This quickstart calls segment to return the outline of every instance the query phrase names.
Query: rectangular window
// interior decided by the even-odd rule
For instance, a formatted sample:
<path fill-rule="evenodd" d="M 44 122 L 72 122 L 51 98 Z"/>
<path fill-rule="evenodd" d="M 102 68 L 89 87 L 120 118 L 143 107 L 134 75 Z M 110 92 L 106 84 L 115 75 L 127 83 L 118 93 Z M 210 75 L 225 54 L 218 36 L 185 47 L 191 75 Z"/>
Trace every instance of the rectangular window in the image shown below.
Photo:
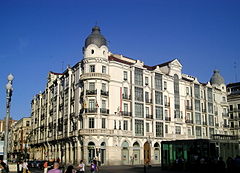
<path fill-rule="evenodd" d="M 116 120 L 114 120 L 114 129 L 116 129 L 117 123 L 116 125 Z"/>
<path fill-rule="evenodd" d="M 89 90 L 91 91 L 95 90 L 95 83 L 94 82 L 90 82 L 89 85 Z"/>
<path fill-rule="evenodd" d="M 128 88 L 126 87 L 124 87 L 124 91 L 123 92 L 124 96 L 128 96 Z"/>
<path fill-rule="evenodd" d="M 135 100 L 139 101 L 143 101 L 143 88 L 141 88 L 135 87 Z"/>
<path fill-rule="evenodd" d="M 165 125 L 165 132 L 167 135 L 168 131 L 168 125 Z"/>
<path fill-rule="evenodd" d="M 106 128 L 106 118 L 102 118 L 102 127 L 103 129 Z"/>
<path fill-rule="evenodd" d="M 161 122 L 156 122 L 156 137 L 163 137 L 163 123 Z"/>
<path fill-rule="evenodd" d="M 208 88 L 207 91 L 208 101 L 211 102 L 213 101 L 212 88 Z"/>
<path fill-rule="evenodd" d="M 214 119 L 213 115 L 209 115 L 209 124 L 210 126 L 214 126 Z"/>
<path fill-rule="evenodd" d="M 135 74 L 134 72 L 135 78 L 135 85 L 143 86 L 143 70 L 135 67 Z"/>
<path fill-rule="evenodd" d="M 143 136 L 144 134 L 144 121 L 142 120 L 135 120 L 135 135 L 138 136 Z"/>
<path fill-rule="evenodd" d="M 122 130 L 128 130 L 128 121 L 126 120 L 124 120 L 124 129 Z"/>
<path fill-rule="evenodd" d="M 124 112 L 128 112 L 128 104 L 126 103 L 124 103 L 124 107 L 123 108 Z"/>
<path fill-rule="evenodd" d="M 163 103 L 163 96 L 162 92 L 155 91 L 155 100 L 156 104 L 158 104 L 162 105 Z"/>
<path fill-rule="evenodd" d="M 208 103 L 208 113 L 213 113 L 213 103 Z"/>
<path fill-rule="evenodd" d="M 150 117 L 149 114 L 149 107 L 147 107 L 145 108 L 146 112 L 146 116 L 147 118 Z"/>
<path fill-rule="evenodd" d="M 189 87 L 186 87 L 186 95 L 189 95 Z"/>
<path fill-rule="evenodd" d="M 124 71 L 123 74 L 124 77 L 122 78 L 126 81 L 128 79 L 128 75 L 127 71 Z"/>
<path fill-rule="evenodd" d="M 94 99 L 89 99 L 89 109 L 94 109 L 96 104 Z"/>
<path fill-rule="evenodd" d="M 197 125 L 196 130 L 196 135 L 197 137 L 201 137 L 202 136 L 201 133 L 201 127 L 198 127 Z"/>
<path fill-rule="evenodd" d="M 175 126 L 175 134 L 181 134 L 181 126 Z"/>
<path fill-rule="evenodd" d="M 149 97 L 149 92 L 145 92 L 145 102 L 148 103 L 150 102 Z"/>
<path fill-rule="evenodd" d="M 195 84 L 194 85 L 194 95 L 196 99 L 200 99 L 200 89 L 199 85 Z"/>
<path fill-rule="evenodd" d="M 146 123 L 146 132 L 149 132 L 149 123 Z"/>
<path fill-rule="evenodd" d="M 106 91 L 106 83 L 102 83 L 102 91 Z"/>
<path fill-rule="evenodd" d="M 145 85 L 148 85 L 149 83 L 149 78 L 147 77 L 145 77 Z"/>
<path fill-rule="evenodd" d="M 106 109 L 106 100 L 102 100 L 102 108 L 105 109 Z"/>
<path fill-rule="evenodd" d="M 167 83 L 168 82 L 164 81 L 164 90 L 167 90 Z"/>
<path fill-rule="evenodd" d="M 211 135 L 215 134 L 214 133 L 214 128 L 209 128 L 209 133 L 211 138 Z"/>
<path fill-rule="evenodd" d="M 196 124 L 202 125 L 201 124 L 201 114 L 196 112 L 195 113 L 195 120 Z"/>
<path fill-rule="evenodd" d="M 156 108 L 156 119 L 164 120 L 163 119 L 163 108 L 158 106 L 156 106 L 155 110 Z"/>
<path fill-rule="evenodd" d="M 138 117 L 143 118 L 144 114 L 144 109 L 143 104 L 137 103 L 135 103 L 135 116 Z"/>
<path fill-rule="evenodd" d="M 94 118 L 89 118 L 89 128 L 94 128 Z"/>
<path fill-rule="evenodd" d="M 162 75 L 157 73 L 155 73 L 155 88 L 161 90 L 162 90 Z"/>
<path fill-rule="evenodd" d="M 119 130 L 121 130 L 121 121 L 119 121 Z"/>
<path fill-rule="evenodd" d="M 196 111 L 200 111 L 200 100 L 196 100 L 195 98 L 195 109 Z"/>
<path fill-rule="evenodd" d="M 30 124 L 30 122 L 28 121 L 26 121 L 26 126 L 29 126 Z"/>
<path fill-rule="evenodd" d="M 106 74 L 106 66 L 102 66 L 102 73 Z"/>
<path fill-rule="evenodd" d="M 90 65 L 90 72 L 95 72 L 95 65 Z"/>

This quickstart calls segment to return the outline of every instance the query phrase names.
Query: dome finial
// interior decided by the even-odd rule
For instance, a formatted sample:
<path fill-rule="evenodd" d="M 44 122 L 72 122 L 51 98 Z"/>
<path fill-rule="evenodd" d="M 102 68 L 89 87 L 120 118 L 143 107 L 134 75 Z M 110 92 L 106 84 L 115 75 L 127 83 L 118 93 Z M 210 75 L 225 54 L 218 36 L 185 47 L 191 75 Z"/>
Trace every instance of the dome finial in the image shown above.
<path fill-rule="evenodd" d="M 214 72 L 210 80 L 210 83 L 213 85 L 220 85 L 225 83 L 224 80 L 224 79 L 220 74 L 219 70 L 216 69 L 212 72 Z"/>
<path fill-rule="evenodd" d="M 101 31 L 99 26 L 95 25 L 92 29 L 92 33 L 86 38 L 85 43 L 85 49 L 88 45 L 93 44 L 97 45 L 99 48 L 103 45 L 107 46 L 107 42 L 105 38 L 101 33 L 100 31 Z"/>

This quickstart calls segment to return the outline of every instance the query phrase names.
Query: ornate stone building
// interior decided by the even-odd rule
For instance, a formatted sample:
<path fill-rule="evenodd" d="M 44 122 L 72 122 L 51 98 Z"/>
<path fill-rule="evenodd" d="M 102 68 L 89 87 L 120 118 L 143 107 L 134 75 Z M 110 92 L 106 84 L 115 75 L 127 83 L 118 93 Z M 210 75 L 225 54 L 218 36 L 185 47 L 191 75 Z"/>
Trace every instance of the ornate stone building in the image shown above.
<path fill-rule="evenodd" d="M 227 87 L 228 97 L 227 97 L 229 105 L 229 122 L 230 128 L 234 135 L 240 136 L 240 84 L 239 82 L 237 83 L 231 83 L 227 85 Z"/>
<path fill-rule="evenodd" d="M 31 159 L 59 159 L 65 163 L 73 163 L 83 159 L 88 163 L 95 157 L 105 165 L 142 164 L 149 161 L 153 164 L 160 164 L 161 141 L 165 140 L 210 138 L 212 134 L 230 134 L 228 123 L 228 110 L 226 86 L 218 71 L 214 72 L 210 82 L 204 83 L 199 82 L 197 78 L 182 73 L 182 64 L 176 59 L 154 66 L 149 66 L 140 61 L 110 52 L 105 37 L 101 35 L 99 27 L 94 27 L 91 34 L 86 38 L 83 50 L 83 59 L 72 67 L 68 67 L 63 73 L 49 72 L 46 87 L 43 92 L 36 95 L 31 102 L 32 112 L 32 130 L 30 135 Z"/>
<path fill-rule="evenodd" d="M 28 142 L 27 143 L 28 137 L 29 132 L 30 134 L 31 129 L 30 124 L 31 126 L 31 118 L 22 118 L 14 124 L 12 126 L 9 132 L 9 140 L 8 153 L 12 161 L 13 160 L 22 160 L 29 157 L 29 153 Z"/>

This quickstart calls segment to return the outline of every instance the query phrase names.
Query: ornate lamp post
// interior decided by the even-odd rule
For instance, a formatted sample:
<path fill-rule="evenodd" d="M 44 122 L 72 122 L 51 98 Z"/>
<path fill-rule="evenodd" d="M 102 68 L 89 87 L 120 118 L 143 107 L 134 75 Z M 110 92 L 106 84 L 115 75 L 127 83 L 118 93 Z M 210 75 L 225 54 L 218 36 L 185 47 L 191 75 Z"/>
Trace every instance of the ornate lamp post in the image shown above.
<path fill-rule="evenodd" d="M 9 74 L 7 78 L 8 79 L 8 83 L 6 85 L 6 111 L 5 126 L 5 130 L 4 147 L 4 151 L 3 160 L 7 165 L 7 160 L 8 144 L 8 134 L 9 126 L 10 110 L 10 106 L 12 93 L 13 89 L 12 86 L 12 82 L 14 78 L 15 77 L 11 74 Z"/>

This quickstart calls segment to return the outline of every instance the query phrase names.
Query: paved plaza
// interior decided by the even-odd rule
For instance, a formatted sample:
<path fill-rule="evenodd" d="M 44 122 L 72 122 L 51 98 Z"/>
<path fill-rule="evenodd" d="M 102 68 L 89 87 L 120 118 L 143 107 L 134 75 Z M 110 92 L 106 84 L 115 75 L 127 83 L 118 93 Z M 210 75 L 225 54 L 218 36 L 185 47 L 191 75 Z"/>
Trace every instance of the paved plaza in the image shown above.
<path fill-rule="evenodd" d="M 144 167 L 142 166 L 104 166 L 100 167 L 99 173 L 144 173 Z M 170 171 L 162 170 L 161 167 L 157 166 L 152 166 L 154 167 L 148 168 L 146 169 L 146 173 L 159 173 L 159 172 L 164 173 L 168 173 L 175 172 L 173 173 L 182 172 L 182 173 L 185 171 Z M 35 169 L 31 169 L 32 173 L 41 173 L 44 171 L 39 169 L 33 168 Z M 90 173 L 90 169 L 91 168 L 87 167 L 85 172 L 88 173 Z"/>

